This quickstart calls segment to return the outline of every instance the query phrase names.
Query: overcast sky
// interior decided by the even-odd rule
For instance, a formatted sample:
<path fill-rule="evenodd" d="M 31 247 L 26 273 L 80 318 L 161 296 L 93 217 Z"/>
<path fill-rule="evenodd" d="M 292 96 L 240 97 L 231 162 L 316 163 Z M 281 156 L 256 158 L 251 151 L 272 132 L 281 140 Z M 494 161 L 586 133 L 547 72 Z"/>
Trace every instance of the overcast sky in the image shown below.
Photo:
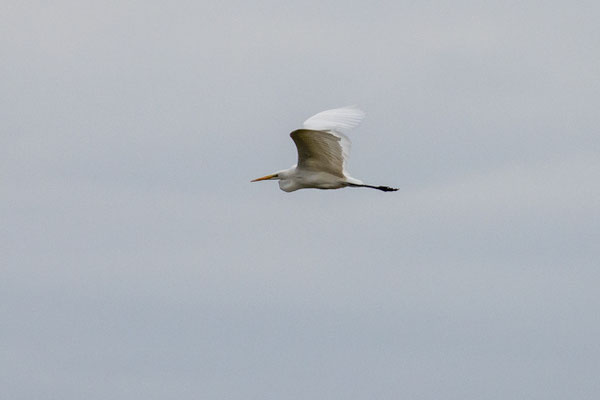
<path fill-rule="evenodd" d="M 4 399 L 85 399 L 596 399 L 600 398 L 600 4 L 592 1 L 393 1 L 371 2 L 327 1 L 138 1 L 7 1 L 0 8 L 0 386 Z M 354 145 L 348 171 L 368 183 L 401 188 L 394 194 L 365 189 L 280 191 L 276 182 L 248 183 L 252 179 L 294 165 L 297 151 L 287 134 L 320 110 L 357 104 L 368 113 L 364 124 L 349 133 Z"/>

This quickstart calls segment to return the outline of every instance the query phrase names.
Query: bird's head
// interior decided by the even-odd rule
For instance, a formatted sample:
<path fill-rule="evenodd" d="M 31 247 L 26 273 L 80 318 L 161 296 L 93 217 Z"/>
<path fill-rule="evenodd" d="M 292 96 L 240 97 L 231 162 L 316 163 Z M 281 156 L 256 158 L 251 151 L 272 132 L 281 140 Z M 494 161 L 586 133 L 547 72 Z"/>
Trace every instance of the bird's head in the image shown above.
<path fill-rule="evenodd" d="M 285 170 L 281 170 L 269 175 L 264 176 L 253 180 L 250 182 L 254 182 L 266 180 L 285 180 L 295 177 L 296 165 L 294 165 L 290 168 Z"/>
<path fill-rule="evenodd" d="M 297 190 L 303 186 L 298 185 L 298 176 L 296 168 L 296 164 L 289 169 L 285 170 L 281 170 L 269 175 L 259 178 L 253 180 L 250 182 L 254 182 L 266 180 L 278 180 L 280 189 L 284 191 L 289 192 Z"/>

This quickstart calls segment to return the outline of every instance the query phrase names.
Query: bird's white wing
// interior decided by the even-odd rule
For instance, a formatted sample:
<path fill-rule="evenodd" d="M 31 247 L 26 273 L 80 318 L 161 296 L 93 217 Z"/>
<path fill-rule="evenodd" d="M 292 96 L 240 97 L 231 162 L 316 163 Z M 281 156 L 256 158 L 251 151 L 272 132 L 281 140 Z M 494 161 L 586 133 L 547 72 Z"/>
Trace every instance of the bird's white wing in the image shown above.
<path fill-rule="evenodd" d="M 330 170 L 338 170 L 341 166 L 341 173 L 348 175 L 346 169 L 346 161 L 349 157 L 351 148 L 351 143 L 348 137 L 343 133 L 359 125 L 365 117 L 365 113 L 355 106 L 347 106 L 345 107 L 323 111 L 307 119 L 303 124 L 304 130 L 295 131 L 314 132 L 311 134 L 307 133 L 297 134 L 298 141 L 294 136 L 292 131 L 292 137 L 297 145 L 299 155 L 298 166 L 305 165 L 313 162 L 303 162 L 301 153 L 307 153 L 300 149 L 300 141 L 306 147 L 311 149 L 311 157 L 317 157 L 317 150 L 321 150 L 326 156 L 338 163 L 334 166 L 330 163 Z M 337 152 L 338 148 L 342 151 L 339 155 L 332 157 L 334 150 Z M 333 137 L 325 139 L 328 135 Z"/>
<path fill-rule="evenodd" d="M 344 133 L 348 130 L 355 127 L 361 123 L 365 116 L 365 112 L 354 106 L 349 106 L 345 107 L 323 111 L 307 119 L 303 124 L 303 128 L 306 129 L 321 131 L 329 131 L 339 133 Z"/>
<path fill-rule="evenodd" d="M 296 145 L 298 153 L 298 159 L 297 168 L 315 172 L 324 172 L 344 178 L 344 152 L 341 143 L 342 137 L 330 132 L 305 129 L 300 129 L 292 132 L 290 135 Z"/>

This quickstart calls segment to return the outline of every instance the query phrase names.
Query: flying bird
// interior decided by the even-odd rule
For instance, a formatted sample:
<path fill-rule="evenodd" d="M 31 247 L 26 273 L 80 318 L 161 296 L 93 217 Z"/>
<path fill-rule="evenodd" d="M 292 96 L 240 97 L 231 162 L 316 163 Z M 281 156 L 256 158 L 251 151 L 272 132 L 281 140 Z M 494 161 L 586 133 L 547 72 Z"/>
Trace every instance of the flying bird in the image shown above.
<path fill-rule="evenodd" d="M 329 189 L 337 189 L 347 187 L 363 187 L 381 190 L 386 192 L 399 190 L 386 186 L 377 186 L 365 184 L 361 181 L 350 176 L 346 169 L 346 163 L 349 156 L 351 143 L 345 132 L 359 125 L 366 115 L 363 111 L 353 106 L 340 108 L 323 111 L 311 117 L 304 122 L 302 128 L 294 131 L 290 135 L 296 146 L 298 154 L 298 160 L 297 164 L 288 169 L 279 171 L 250 181 L 279 180 L 279 188 L 287 193 L 306 188 Z"/>

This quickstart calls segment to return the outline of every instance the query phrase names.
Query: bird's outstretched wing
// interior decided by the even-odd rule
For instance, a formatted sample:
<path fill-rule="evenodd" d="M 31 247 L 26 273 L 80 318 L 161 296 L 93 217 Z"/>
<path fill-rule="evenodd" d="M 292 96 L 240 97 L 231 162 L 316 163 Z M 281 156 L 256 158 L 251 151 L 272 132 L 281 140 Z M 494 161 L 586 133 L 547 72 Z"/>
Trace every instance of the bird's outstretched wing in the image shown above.
<path fill-rule="evenodd" d="M 317 172 L 325 172 L 340 177 L 344 177 L 344 155 L 340 144 L 341 138 L 329 132 L 303 129 L 292 131 L 290 135 L 296 145 L 298 153 L 298 159 L 297 168 Z"/>
<path fill-rule="evenodd" d="M 365 118 L 365 112 L 353 106 L 322 111 L 303 122 L 303 129 L 296 130 L 290 134 L 296 145 L 298 152 L 298 168 L 310 170 L 327 172 L 343 178 L 346 173 L 345 163 L 349 156 L 351 144 L 344 132 L 358 125 Z"/>

